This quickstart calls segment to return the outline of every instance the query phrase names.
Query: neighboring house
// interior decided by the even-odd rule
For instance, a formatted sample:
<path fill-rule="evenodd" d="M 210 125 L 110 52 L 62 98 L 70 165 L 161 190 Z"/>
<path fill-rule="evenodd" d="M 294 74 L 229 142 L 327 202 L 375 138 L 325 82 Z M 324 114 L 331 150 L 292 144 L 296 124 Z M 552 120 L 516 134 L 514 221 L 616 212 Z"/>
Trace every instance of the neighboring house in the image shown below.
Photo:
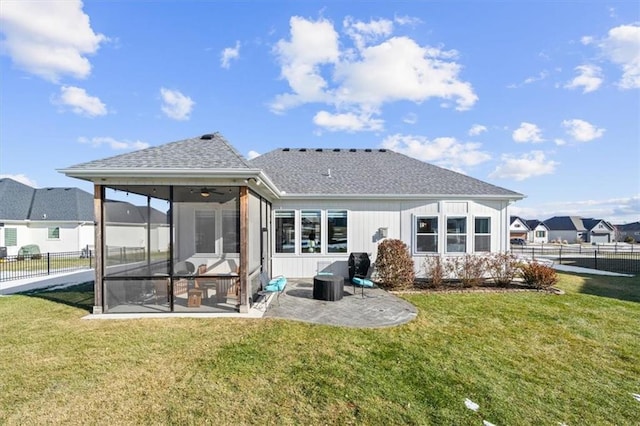
<path fill-rule="evenodd" d="M 616 238 L 617 241 L 625 241 L 628 237 L 632 238 L 636 242 L 640 242 L 640 221 L 636 222 L 626 224 L 615 225 L 616 233 L 617 233 Z"/>
<path fill-rule="evenodd" d="M 557 216 L 543 221 L 549 230 L 549 240 L 553 241 L 573 243 L 587 242 L 592 243 L 606 243 L 615 241 L 615 230 L 613 226 L 607 222 L 601 219 L 583 218 L 576 216 Z"/>
<path fill-rule="evenodd" d="M 78 188 L 34 188 L 8 178 L 1 178 L 0 184 L 0 247 L 6 247 L 7 256 L 17 255 L 20 247 L 31 244 L 38 245 L 41 253 L 79 252 L 88 247 L 93 249 L 95 236 L 94 219 L 94 204 L 93 195 Z M 128 203 L 106 200 L 105 206 L 113 220 L 128 227 L 119 236 L 115 232 L 109 233 L 116 246 L 124 247 L 131 246 L 145 247 L 148 217 L 147 207 L 139 207 Z M 166 215 L 154 209 L 150 209 L 152 228 L 157 235 L 157 228 L 167 228 Z M 152 248 L 167 250 L 169 239 L 157 237 L 152 239 Z"/>
<path fill-rule="evenodd" d="M 173 250 L 113 269 L 103 258 L 113 231 L 106 223 L 104 215 L 95 219 L 102 233 L 96 233 L 97 260 L 94 313 L 111 312 L 223 312 L 231 310 L 247 312 L 261 289 L 260 272 L 292 278 L 315 276 L 321 264 L 337 275 L 347 276 L 349 253 L 366 253 L 375 261 L 378 244 L 386 238 L 400 239 L 406 243 L 419 271 L 429 255 L 459 256 L 468 253 L 505 252 L 509 250 L 509 205 L 523 198 L 521 194 L 385 149 L 277 149 L 249 161 L 243 157 L 218 132 L 117 156 L 76 165 L 60 171 L 69 176 L 94 182 L 95 199 L 102 204 L 115 191 L 128 194 L 166 210 L 169 226 L 163 236 Z M 190 275 L 183 271 L 185 265 L 195 265 L 197 273 L 221 281 L 237 276 L 238 285 L 237 300 L 233 303 L 217 293 L 225 286 L 216 289 L 216 296 L 201 303 L 196 292 L 187 292 Z M 146 299 L 147 285 L 155 287 L 156 300 Z M 157 296 L 169 287 L 169 296 Z"/>
<path fill-rule="evenodd" d="M 6 247 L 7 255 L 16 255 L 22 245 L 37 244 L 42 252 L 56 252 L 79 251 L 88 245 L 92 245 L 94 240 L 93 199 L 92 195 L 77 188 L 33 188 L 8 178 L 1 178 L 0 183 L 0 240 L 0 246 Z"/>
<path fill-rule="evenodd" d="M 614 226 L 605 220 L 589 218 L 583 218 L 582 220 L 583 224 L 587 231 L 586 238 L 586 242 L 595 243 L 595 244 L 608 243 L 616 241 L 616 231 Z"/>
<path fill-rule="evenodd" d="M 530 229 L 527 224 L 527 221 L 517 216 L 510 216 L 509 234 L 511 239 L 517 238 L 522 239 L 526 241 L 530 241 L 528 237 L 529 235 Z"/>
<path fill-rule="evenodd" d="M 548 243 L 549 239 L 548 237 L 549 233 L 548 227 L 542 222 L 538 220 L 527 220 L 526 223 L 527 227 L 531 230 L 528 233 L 528 241 L 535 243 Z"/>

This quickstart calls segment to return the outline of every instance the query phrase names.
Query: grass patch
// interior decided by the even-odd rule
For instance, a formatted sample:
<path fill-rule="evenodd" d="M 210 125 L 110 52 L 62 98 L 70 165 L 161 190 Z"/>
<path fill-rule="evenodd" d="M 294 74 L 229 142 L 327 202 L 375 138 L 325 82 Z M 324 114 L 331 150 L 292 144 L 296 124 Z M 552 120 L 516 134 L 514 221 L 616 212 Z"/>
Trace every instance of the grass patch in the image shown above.
<path fill-rule="evenodd" d="M 417 319 L 403 326 L 381 329 L 351 329 L 307 324 L 284 320 L 204 319 L 181 318 L 114 321 L 81 321 L 93 299 L 90 287 L 78 287 L 43 293 L 0 298 L 0 424 L 341 424 L 481 424 L 483 418 L 497 425 L 570 424 L 626 425 L 636 423 L 640 405 L 630 394 L 640 392 L 640 279 L 559 274 L 563 297 L 538 292 L 463 294 L 415 294 L 403 296 L 420 309 Z M 464 407 L 465 397 L 481 405 L 477 413 Z"/>

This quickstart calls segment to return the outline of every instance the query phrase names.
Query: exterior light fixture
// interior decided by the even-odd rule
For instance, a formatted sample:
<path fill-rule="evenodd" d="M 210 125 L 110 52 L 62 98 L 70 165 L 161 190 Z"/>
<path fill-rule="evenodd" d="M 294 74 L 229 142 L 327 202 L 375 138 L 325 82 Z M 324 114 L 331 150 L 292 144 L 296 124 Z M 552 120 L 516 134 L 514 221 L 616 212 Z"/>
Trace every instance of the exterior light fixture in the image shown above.
<path fill-rule="evenodd" d="M 210 196 L 210 193 L 208 189 L 206 188 L 202 188 L 200 192 L 200 195 L 205 198 Z"/>
<path fill-rule="evenodd" d="M 387 238 L 388 232 L 388 228 L 384 227 L 385 228 L 380 227 L 378 231 L 381 238 Z"/>

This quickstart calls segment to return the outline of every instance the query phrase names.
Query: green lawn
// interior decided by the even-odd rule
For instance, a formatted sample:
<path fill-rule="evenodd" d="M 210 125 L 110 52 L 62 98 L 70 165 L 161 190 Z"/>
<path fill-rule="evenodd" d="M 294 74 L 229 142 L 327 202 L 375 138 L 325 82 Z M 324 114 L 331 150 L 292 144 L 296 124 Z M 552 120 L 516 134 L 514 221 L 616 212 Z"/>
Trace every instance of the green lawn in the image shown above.
<path fill-rule="evenodd" d="M 150 319 L 114 321 L 81 321 L 92 303 L 90 287 L 32 295 L 0 297 L 0 424 L 250 424 L 481 425 L 483 419 L 498 425 L 608 425 L 639 424 L 640 404 L 631 394 L 640 394 L 640 279 L 561 274 L 559 286 L 567 292 L 561 296 L 542 293 L 418 294 L 405 297 L 420 309 L 417 319 L 403 326 L 383 329 L 348 329 L 278 320 L 208 319 Z M 478 413 L 464 407 L 466 397 L 479 404 Z"/>

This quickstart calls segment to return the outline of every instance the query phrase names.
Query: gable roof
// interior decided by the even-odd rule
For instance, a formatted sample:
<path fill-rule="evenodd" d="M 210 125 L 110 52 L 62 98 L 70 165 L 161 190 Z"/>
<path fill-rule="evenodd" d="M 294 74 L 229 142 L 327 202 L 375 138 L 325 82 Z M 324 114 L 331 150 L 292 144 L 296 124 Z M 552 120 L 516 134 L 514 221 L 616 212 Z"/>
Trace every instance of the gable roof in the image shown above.
<path fill-rule="evenodd" d="M 32 200 L 35 189 L 27 185 L 21 183 L 9 178 L 2 178 L 0 181 L 0 206 L 0 220 L 22 220 L 28 218 Z"/>
<path fill-rule="evenodd" d="M 522 199 L 523 195 L 450 170 L 435 166 L 393 151 L 384 149 L 336 149 L 280 148 L 249 160 L 253 166 L 263 169 L 279 189 L 288 196 L 368 196 L 453 196 L 494 197 L 512 199 Z"/>
<path fill-rule="evenodd" d="M 533 230 L 540 225 L 541 225 L 548 229 L 548 227 L 542 221 L 535 219 L 531 220 L 526 220 L 526 222 L 525 222 L 530 229 Z"/>
<path fill-rule="evenodd" d="M 602 223 L 603 224 L 611 231 L 613 231 L 613 226 L 606 221 L 601 219 L 585 218 L 583 218 L 582 221 L 584 226 L 587 230 L 591 230 L 595 228 L 598 224 Z"/>
<path fill-rule="evenodd" d="M 36 220 L 59 221 L 94 221 L 93 204 L 93 195 L 87 192 L 77 188 L 33 188 L 8 178 L 0 179 L 0 197 L 3 201 L 0 205 L 0 220 Z"/>
<path fill-rule="evenodd" d="M 526 220 L 523 219 L 518 216 L 510 216 L 510 225 L 513 225 L 514 222 L 518 221 L 528 228 L 529 227 Z"/>
<path fill-rule="evenodd" d="M 213 133 L 148 148 L 107 158 L 74 165 L 60 171 L 70 176 L 89 180 L 93 177 L 105 177 L 113 175 L 120 176 L 124 175 L 137 176 L 205 175 L 234 170 L 247 172 L 253 170 L 251 164 L 241 155 L 218 133 Z"/>
<path fill-rule="evenodd" d="M 581 231 L 586 231 L 581 218 L 577 216 L 555 216 L 544 221 L 544 224 L 547 226 L 549 230 L 556 230 L 560 231 L 562 230 Z"/>

